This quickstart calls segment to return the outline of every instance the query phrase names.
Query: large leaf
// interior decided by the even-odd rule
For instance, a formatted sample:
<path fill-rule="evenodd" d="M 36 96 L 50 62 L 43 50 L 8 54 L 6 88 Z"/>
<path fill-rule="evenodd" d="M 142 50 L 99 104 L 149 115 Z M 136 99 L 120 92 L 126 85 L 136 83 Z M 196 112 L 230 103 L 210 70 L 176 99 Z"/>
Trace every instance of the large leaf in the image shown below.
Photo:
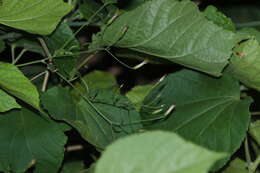
<path fill-rule="evenodd" d="M 258 42 L 255 38 L 246 41 L 237 46 L 234 50 L 234 54 L 231 58 L 230 63 L 227 69 L 228 72 L 233 76 L 249 87 L 253 88 L 259 91 L 260 91 L 260 46 Z"/>
<path fill-rule="evenodd" d="M 69 12 L 73 7 L 67 3 L 63 2 L 63 0 L 4 0 L 0 6 L 0 23 L 5 25 L 19 29 L 24 30 L 31 33 L 38 34 L 46 35 L 51 33 L 55 29 L 61 18 Z"/>
<path fill-rule="evenodd" d="M 44 119 L 37 114 L 27 109 L 23 108 L 18 111 L 13 111 L 0 115 L 0 147 L 2 148 L 0 151 L 0 171 L 9 172 L 16 172 L 18 173 L 23 172 L 35 163 L 35 173 L 46 173 L 46 169 L 48 173 L 56 173 L 60 166 L 63 159 L 64 147 L 63 147 L 66 142 L 66 137 L 60 129 L 58 125 L 52 121 Z"/>
<path fill-rule="evenodd" d="M 136 132 L 139 128 L 143 127 L 139 124 L 130 124 L 133 122 L 140 122 L 140 117 L 139 113 L 135 111 L 128 100 L 123 96 L 117 95 L 112 92 L 104 90 L 98 91 L 89 96 L 90 102 L 86 101 L 86 98 L 82 98 L 74 102 L 72 97 L 68 89 L 63 88 L 59 87 L 55 87 L 50 89 L 42 95 L 42 100 L 44 107 L 48 110 L 52 117 L 58 120 L 63 120 L 65 121 L 78 130 L 82 137 L 89 142 L 99 148 L 103 149 L 110 143 L 116 139 L 122 136 Z"/>
<path fill-rule="evenodd" d="M 144 100 L 142 112 L 143 117 L 150 119 L 156 117 L 168 116 L 167 119 L 147 125 L 147 129 L 161 129 L 171 131 L 177 133 L 186 139 L 215 151 L 228 153 L 230 157 L 240 146 L 246 134 L 250 118 L 249 107 L 251 99 L 240 100 L 240 88 L 238 82 L 229 76 L 224 76 L 218 79 L 212 78 L 202 74 L 192 71 L 184 70 L 170 75 L 163 80 Z M 226 160 L 219 161 L 215 168 L 222 167 Z"/>
<path fill-rule="evenodd" d="M 166 132 L 156 131 L 158 132 L 149 132 L 141 134 L 130 136 L 117 141 L 106 149 L 96 166 L 95 173 L 166 173 L 207 173 L 211 165 L 217 160 L 221 158 L 223 154 L 216 153 L 195 145 L 189 142 L 184 140 L 175 134 Z"/>
<path fill-rule="evenodd" d="M 11 64 L 0 62 L 0 87 L 9 93 L 15 96 L 34 107 L 38 109 L 40 109 L 39 104 L 39 96 L 38 92 L 36 88 L 23 74 L 17 67 Z"/>
<path fill-rule="evenodd" d="M 14 108 L 21 108 L 19 104 L 18 105 L 14 98 L 7 94 L 7 93 L 0 89 L 0 112 L 4 112 Z"/>
<path fill-rule="evenodd" d="M 204 14 L 199 11 L 195 3 L 185 0 L 181 1 L 175 0 L 153 0 L 147 2 L 135 9 L 125 13 L 120 16 L 109 26 L 100 35 L 101 38 L 95 38 L 99 43 L 108 46 L 113 46 L 125 48 L 155 56 L 156 56 L 160 59 L 166 59 L 186 66 L 195 69 L 214 75 L 219 76 L 224 67 L 228 64 L 228 59 L 232 53 L 232 49 L 238 40 L 238 36 L 232 32 L 224 29 L 209 21 L 205 18 Z"/>

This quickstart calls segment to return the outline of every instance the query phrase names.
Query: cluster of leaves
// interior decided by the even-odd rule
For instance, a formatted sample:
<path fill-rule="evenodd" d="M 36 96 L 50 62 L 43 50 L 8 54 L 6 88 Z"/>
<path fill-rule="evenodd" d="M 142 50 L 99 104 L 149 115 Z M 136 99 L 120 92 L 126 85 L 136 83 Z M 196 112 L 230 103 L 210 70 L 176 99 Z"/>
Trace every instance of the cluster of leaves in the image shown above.
<path fill-rule="evenodd" d="M 260 91 L 260 32 L 251 28 L 237 30 L 231 20 L 212 6 L 207 7 L 204 11 L 200 11 L 196 4 L 189 0 L 130 0 L 123 8 L 119 8 L 116 0 L 105 0 L 98 2 L 91 0 L 78 1 L 48 0 L 0 0 L 0 47 L 1 55 L 10 55 L 10 58 L 1 56 L 0 69 L 0 172 L 21 172 L 52 173 L 60 172 L 87 173 L 130 173 L 134 172 L 151 173 L 177 173 L 219 171 L 225 173 L 255 173 L 260 160 L 259 152 L 260 140 L 260 122 L 251 118 L 249 107 L 254 100 L 247 95 L 247 90 Z M 100 52 L 107 52 L 128 68 L 137 69 L 148 63 L 163 64 L 179 64 L 184 69 L 163 77 L 154 84 L 137 86 L 125 94 L 122 94 L 114 76 L 104 72 L 96 71 L 86 74 L 81 70 L 88 60 Z M 83 139 L 95 147 L 103 155 L 87 169 L 82 161 L 72 162 L 64 162 L 65 146 L 70 140 L 66 132 L 76 130 Z M 99 32 L 92 35 L 92 42 L 79 42 L 76 36 L 83 28 L 90 25 L 99 28 Z M 139 60 L 140 64 L 131 68 L 116 57 Z M 242 158 L 235 157 L 234 153 L 239 149 L 244 140 L 246 161 Z M 28 51 L 39 57 L 27 60 L 23 58 Z M 252 148 L 248 146 L 247 132 L 250 136 Z M 80 26 L 76 32 L 73 24 Z M 21 52 L 16 57 L 17 49 Z M 254 154 L 254 162 L 250 154 Z"/>

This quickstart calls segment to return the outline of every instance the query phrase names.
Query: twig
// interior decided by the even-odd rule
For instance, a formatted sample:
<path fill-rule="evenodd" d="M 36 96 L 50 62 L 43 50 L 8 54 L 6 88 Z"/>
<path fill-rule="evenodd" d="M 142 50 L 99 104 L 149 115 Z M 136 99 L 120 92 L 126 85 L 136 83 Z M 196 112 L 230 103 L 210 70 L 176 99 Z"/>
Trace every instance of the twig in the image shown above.
<path fill-rule="evenodd" d="M 43 82 L 41 91 L 44 92 L 46 91 L 47 86 L 50 74 L 50 73 L 47 69 L 45 72 L 44 81 Z"/>

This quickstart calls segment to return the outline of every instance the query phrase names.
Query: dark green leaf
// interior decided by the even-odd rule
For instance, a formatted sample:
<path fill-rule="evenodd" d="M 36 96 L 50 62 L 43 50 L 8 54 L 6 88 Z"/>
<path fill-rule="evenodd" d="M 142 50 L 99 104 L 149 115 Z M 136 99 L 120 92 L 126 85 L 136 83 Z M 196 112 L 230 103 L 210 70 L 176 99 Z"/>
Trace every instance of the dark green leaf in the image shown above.
<path fill-rule="evenodd" d="M 100 0 L 105 4 L 110 4 L 117 3 L 117 0 Z"/>
<path fill-rule="evenodd" d="M 213 152 L 201 147 L 195 145 L 189 142 L 184 140 L 175 134 L 166 132 L 156 131 L 158 132 L 151 132 L 135 135 L 130 136 L 117 141 L 107 148 L 107 149 L 103 154 L 101 158 L 97 163 L 95 173 L 189 173 L 207 173 L 207 172 L 212 164 L 219 159 L 225 155 Z"/>
<path fill-rule="evenodd" d="M 84 2 L 79 5 L 79 9 L 80 11 L 83 15 L 86 20 L 87 20 L 93 16 L 102 6 L 102 4 L 100 4 L 92 0 L 85 0 Z M 101 12 L 96 15 L 92 21 L 94 22 L 99 20 L 105 17 L 106 12 L 104 11 L 106 10 L 102 10 Z"/>
<path fill-rule="evenodd" d="M 5 46 L 5 42 L 2 40 L 0 40 L 0 54 L 3 50 L 4 52 Z"/>
<path fill-rule="evenodd" d="M 61 23 L 58 27 L 50 36 L 46 36 L 45 39 L 46 43 L 52 54 L 57 57 L 53 59 L 54 64 L 57 68 L 59 71 L 59 73 L 67 78 L 73 77 L 74 73 L 74 68 L 76 64 L 76 57 L 78 56 L 73 56 L 73 53 L 78 53 L 80 49 L 80 45 L 78 41 L 75 37 L 71 29 L 66 23 Z"/>
<path fill-rule="evenodd" d="M 0 87 L 9 93 L 17 97 L 37 109 L 40 109 L 39 102 L 39 96 L 38 92 L 36 88 L 23 74 L 16 66 L 11 64 L 0 62 Z"/>
<path fill-rule="evenodd" d="M 64 146 L 67 138 L 59 128 L 55 122 L 45 119 L 44 119 L 39 115 L 27 109 L 23 108 L 18 111 L 13 111 L 0 115 L 0 146 L 3 150 L 0 150 L 0 171 L 9 172 L 16 172 L 18 173 L 26 171 L 27 169 L 35 164 L 35 173 L 46 173 L 46 171 L 49 173 L 56 173 L 60 166 L 63 159 L 64 150 Z"/>
<path fill-rule="evenodd" d="M 17 48 L 22 48 L 26 49 L 31 52 L 38 53 L 42 55 L 44 55 L 41 45 L 35 40 L 28 39 L 24 38 L 20 39 L 19 40 L 12 43 L 12 45 L 13 45 Z"/>
<path fill-rule="evenodd" d="M 187 0 L 180 1 L 176 0 L 153 0 L 147 2 L 135 9 L 121 15 L 99 35 L 101 38 L 95 38 L 99 43 L 104 45 L 125 48 L 155 56 L 159 59 L 166 59 L 173 62 L 217 76 L 221 75 L 223 68 L 227 65 L 235 43 L 240 40 L 239 36 L 230 31 L 228 31 L 207 20 L 194 3 Z"/>
<path fill-rule="evenodd" d="M 228 157 L 235 152 L 240 146 L 246 134 L 250 117 L 249 110 L 249 106 L 252 100 L 250 99 L 240 100 L 240 88 L 238 82 L 232 78 L 226 75 L 218 79 L 212 78 L 202 74 L 192 71 L 184 70 L 170 75 L 163 80 L 144 100 L 142 112 L 144 117 L 150 119 L 156 117 L 167 116 L 167 119 L 147 125 L 147 129 L 161 129 L 178 133 L 180 135 L 186 139 L 215 151 L 228 153 Z M 227 158 L 217 163 L 214 168 L 221 168 L 228 159 Z"/>
<path fill-rule="evenodd" d="M 12 27 L 24 30 L 28 32 L 36 34 L 47 35 L 54 31 L 57 25 L 60 21 L 62 17 L 68 13 L 73 7 L 67 3 L 63 2 L 63 0 L 33 0 L 4 0 L 2 5 L 0 7 L 0 23 Z"/>
<path fill-rule="evenodd" d="M 50 89 L 42 95 L 42 100 L 44 107 L 48 110 L 52 117 L 58 120 L 64 120 L 72 126 L 77 129 L 83 138 L 95 146 L 102 149 L 106 147 L 111 142 L 118 138 L 135 132 L 142 127 L 140 124 L 131 124 L 131 123 L 140 121 L 140 116 L 138 112 L 136 112 L 129 101 L 126 97 L 115 94 L 111 91 L 103 90 L 92 92 L 88 99 L 90 100 L 88 103 L 87 98 L 82 98 L 74 102 L 72 97 L 68 89 L 63 88 L 59 87 L 55 87 Z"/>

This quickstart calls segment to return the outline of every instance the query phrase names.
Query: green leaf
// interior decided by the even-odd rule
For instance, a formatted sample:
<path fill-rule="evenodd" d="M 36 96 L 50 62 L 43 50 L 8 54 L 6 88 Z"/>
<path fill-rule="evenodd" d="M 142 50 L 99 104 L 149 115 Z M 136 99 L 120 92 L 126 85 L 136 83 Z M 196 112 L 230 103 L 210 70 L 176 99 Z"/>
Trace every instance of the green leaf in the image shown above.
<path fill-rule="evenodd" d="M 224 173 L 248 173 L 247 167 L 247 163 L 244 161 L 238 158 L 234 159 L 236 160 L 231 161 L 231 162 L 227 168 L 222 172 Z"/>
<path fill-rule="evenodd" d="M 82 2 L 84 3 L 79 4 L 79 9 L 80 11 L 83 15 L 86 20 L 87 20 L 93 16 L 101 7 L 102 9 L 102 4 L 96 2 L 92 0 L 86 0 L 84 1 Z M 97 14 L 97 16 L 91 21 L 95 22 L 93 21 L 98 21 L 100 19 L 104 18 L 106 13 L 105 10 L 102 10 L 101 12 Z"/>
<path fill-rule="evenodd" d="M 114 91 L 118 90 L 119 91 L 117 82 L 114 76 L 111 74 L 107 72 L 99 71 L 95 70 L 97 71 L 92 71 L 92 72 L 86 75 L 81 78 L 81 81 L 76 83 L 75 86 L 76 89 L 81 91 L 81 93 L 85 93 L 86 95 L 92 91 L 93 90 L 102 89 Z M 72 91 L 72 92 L 74 96 L 74 99 L 78 100 L 81 98 L 81 94 L 75 90 Z"/>
<path fill-rule="evenodd" d="M 9 172 L 23 172 L 35 164 L 35 173 L 43 173 L 47 171 L 49 173 L 56 173 L 60 166 L 63 159 L 64 151 L 64 146 L 67 139 L 63 132 L 59 128 L 56 123 L 50 120 L 44 119 L 37 114 L 27 109 L 23 108 L 18 111 L 13 111 L 3 114 L 1 114 L 0 119 L 0 146 L 3 150 L 0 150 L 0 171 Z"/>
<path fill-rule="evenodd" d="M 223 69 L 228 63 L 228 60 L 232 53 L 232 49 L 240 36 L 224 29 L 209 21 L 205 18 L 204 14 L 199 11 L 195 3 L 185 0 L 181 1 L 175 0 L 153 0 L 146 2 L 142 5 L 132 10 L 121 15 L 109 26 L 101 33 L 97 34 L 102 38 L 95 38 L 99 43 L 108 46 L 113 46 L 122 48 L 126 48 L 158 57 L 158 59 L 164 59 L 195 69 L 214 75 L 220 76 Z"/>
<path fill-rule="evenodd" d="M 201 147 L 195 145 L 189 142 L 184 140 L 175 134 L 166 132 L 157 131 L 155 132 L 149 132 L 141 134 L 135 135 L 130 136 L 117 141 L 107 148 L 98 162 L 96 166 L 95 173 L 142 173 L 207 173 L 207 172 L 212 164 L 223 156 L 223 154 L 213 152 Z"/>
<path fill-rule="evenodd" d="M 60 173 L 82 173 L 82 170 L 84 170 L 84 163 L 81 161 L 71 161 L 73 162 L 68 162 L 64 163 L 64 165 Z"/>
<path fill-rule="evenodd" d="M 0 89 L 0 112 L 3 112 L 8 111 L 14 108 L 21 108 L 19 104 L 18 105 L 14 98 L 8 95 L 7 93 Z"/>
<path fill-rule="evenodd" d="M 23 74 L 16 66 L 11 64 L 0 62 L 0 87 L 12 95 L 17 97 L 37 109 L 40 109 L 39 102 L 39 96 L 38 92 L 36 88 Z"/>
<path fill-rule="evenodd" d="M 100 0 L 105 4 L 110 4 L 117 3 L 117 0 Z"/>
<path fill-rule="evenodd" d="M 23 30 L 35 34 L 47 35 L 53 32 L 63 16 L 67 14 L 72 8 L 71 4 L 66 3 L 62 0 L 4 0 L 0 7 L 0 23 L 8 26 Z"/>
<path fill-rule="evenodd" d="M 249 132 L 252 137 L 257 143 L 259 146 L 260 144 L 260 122 L 259 120 L 255 122 L 254 122 L 250 125 Z"/>
<path fill-rule="evenodd" d="M 136 107 L 137 110 L 141 110 L 140 109 L 142 105 L 142 103 L 144 99 L 148 94 L 154 86 L 152 85 L 143 85 L 141 86 L 137 86 L 130 90 L 126 95 L 130 100 Z"/>
<path fill-rule="evenodd" d="M 116 80 L 114 76 L 111 74 L 107 72 L 99 71 L 94 71 L 84 76 L 82 79 L 89 89 L 109 89 L 109 90 L 113 89 L 118 88 L 118 85 Z"/>
<path fill-rule="evenodd" d="M 204 13 L 207 19 L 214 22 L 217 25 L 224 28 L 224 29 L 229 30 L 234 32 L 236 30 L 234 25 L 231 19 L 227 17 L 222 13 L 219 11 L 218 10 L 216 7 L 212 6 L 208 6 L 205 10 Z"/>
<path fill-rule="evenodd" d="M 239 148 L 246 134 L 250 118 L 249 110 L 249 106 L 252 100 L 248 98 L 240 101 L 240 90 L 239 83 L 228 75 L 225 75 L 221 78 L 217 79 L 192 71 L 184 70 L 167 76 L 158 86 L 157 85 L 145 99 L 143 104 L 142 117 L 150 119 L 156 117 L 163 117 L 167 116 L 167 119 L 152 123 L 147 124 L 147 129 L 160 129 L 175 132 L 186 139 L 202 146 L 218 152 L 225 152 L 230 156 Z M 214 167 L 214 169 L 222 167 L 228 159 L 227 158 L 218 162 Z"/>
<path fill-rule="evenodd" d="M 258 41 L 253 38 L 250 39 L 240 44 L 234 49 L 234 53 L 232 57 L 231 58 L 230 63 L 226 71 L 239 80 L 247 86 L 251 88 L 253 88 L 259 91 L 260 91 L 260 46 L 258 42 Z"/>
<path fill-rule="evenodd" d="M 58 27 L 51 35 L 45 37 L 45 40 L 48 47 L 52 54 L 54 55 L 53 62 L 59 71 L 60 74 L 67 78 L 69 78 L 73 77 L 75 71 L 74 70 L 75 65 L 76 67 L 77 56 L 73 56 L 74 53 L 78 53 L 80 50 L 80 45 L 78 41 L 75 37 L 72 30 L 71 29 L 66 23 L 61 23 Z M 64 44 L 68 44 L 66 45 L 64 47 Z"/>
<path fill-rule="evenodd" d="M 90 102 L 86 101 L 86 98 L 82 98 L 74 102 L 74 99 L 71 95 L 68 89 L 63 88 L 59 87 L 55 87 L 48 90 L 42 97 L 42 102 L 45 108 L 50 114 L 54 118 L 58 120 L 63 120 L 78 130 L 82 137 L 90 143 L 100 149 L 104 149 L 107 145 L 113 141 L 118 138 L 135 132 L 142 127 L 140 124 L 130 124 L 133 122 L 140 122 L 140 116 L 138 112 L 136 112 L 127 98 L 123 96 L 115 94 L 111 91 L 103 90 L 92 92 L 88 99 L 90 100 Z"/>
<path fill-rule="evenodd" d="M 5 46 L 5 42 L 2 40 L 0 40 L 0 54 L 3 50 L 4 52 Z"/>

